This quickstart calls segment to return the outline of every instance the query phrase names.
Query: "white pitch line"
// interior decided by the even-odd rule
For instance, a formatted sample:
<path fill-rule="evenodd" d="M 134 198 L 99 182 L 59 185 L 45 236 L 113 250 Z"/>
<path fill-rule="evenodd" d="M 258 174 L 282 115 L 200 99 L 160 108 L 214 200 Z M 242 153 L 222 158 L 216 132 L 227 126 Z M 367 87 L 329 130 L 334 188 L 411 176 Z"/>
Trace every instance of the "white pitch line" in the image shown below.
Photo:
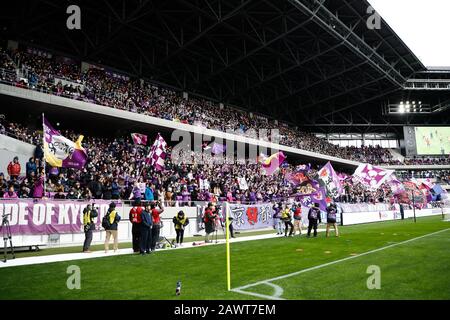
<path fill-rule="evenodd" d="M 284 291 L 282 287 L 278 285 L 268 282 L 265 283 L 265 284 L 272 287 L 273 289 L 274 287 L 275 293 L 274 292 L 273 297 L 280 298 L 283 294 Z"/>
<path fill-rule="evenodd" d="M 231 289 L 231 291 L 246 295 L 256 296 L 257 297 L 266 299 L 271 300 L 285 300 L 285 299 L 280 297 L 272 296 L 261 294 L 256 293 L 252 292 L 248 292 L 238 289 Z"/>
<path fill-rule="evenodd" d="M 243 294 L 251 295 L 263 297 L 264 296 L 269 299 L 280 299 L 280 297 L 256 294 L 252 292 L 242 291 L 245 289 L 256 286 L 283 279 L 298 275 L 306 272 L 316 270 L 328 266 L 349 260 L 361 257 L 362 256 L 377 252 L 400 245 L 414 241 L 420 239 L 444 232 L 450 230 L 450 227 L 439 231 L 421 236 L 390 245 L 369 251 L 358 255 L 345 258 L 337 260 L 331 262 L 316 266 L 305 269 L 299 271 L 269 279 L 264 280 L 232 289 L 232 291 L 237 292 Z"/>
<path fill-rule="evenodd" d="M 22 266 L 39 264 L 70 261 L 75 260 L 83 260 L 96 258 L 100 258 L 123 255 L 132 255 L 133 253 L 132 248 L 127 248 L 123 249 L 118 249 L 117 253 L 113 253 L 112 249 L 107 255 L 103 250 L 96 251 L 89 253 L 70 253 L 50 255 L 36 256 L 25 257 L 13 259 L 8 259 L 6 263 L 0 262 L 0 269 L 2 268 Z M 269 234 L 255 235 L 243 236 L 236 238 L 230 239 L 230 243 L 269 239 L 276 238 L 281 238 L 281 236 L 270 233 Z M 206 244 L 203 243 L 201 246 L 192 246 L 193 242 L 184 243 L 183 247 L 172 248 L 168 249 L 156 249 L 157 252 L 165 252 L 175 250 L 179 250 L 209 246 L 216 245 L 222 245 L 227 242 L 221 238 L 217 243 L 214 242 Z"/>

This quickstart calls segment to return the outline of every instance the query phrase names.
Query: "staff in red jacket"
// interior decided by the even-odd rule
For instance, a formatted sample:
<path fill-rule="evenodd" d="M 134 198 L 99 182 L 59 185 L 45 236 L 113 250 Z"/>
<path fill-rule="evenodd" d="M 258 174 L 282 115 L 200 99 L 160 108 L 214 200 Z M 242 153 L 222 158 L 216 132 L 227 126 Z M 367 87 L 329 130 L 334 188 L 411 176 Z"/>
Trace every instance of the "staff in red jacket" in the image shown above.
<path fill-rule="evenodd" d="M 12 160 L 14 161 L 10 162 L 7 168 L 8 175 L 10 176 L 10 179 L 15 178 L 17 179 L 19 176 L 21 171 L 21 167 L 19 162 L 19 158 L 17 156 Z"/>
<path fill-rule="evenodd" d="M 136 200 L 134 206 L 130 209 L 129 218 L 129 219 L 132 224 L 132 237 L 133 251 L 136 253 L 140 252 L 140 248 L 141 226 L 142 220 L 141 216 L 143 209 L 141 206 L 141 202 L 140 200 Z"/>
<path fill-rule="evenodd" d="M 205 230 L 206 234 L 205 239 L 205 243 L 208 243 L 212 241 L 210 240 L 209 239 L 209 235 L 215 231 L 216 220 L 218 216 L 215 211 L 216 211 L 215 206 L 210 202 L 205 210 L 204 216 Z"/>
<path fill-rule="evenodd" d="M 154 203 L 151 204 L 151 212 L 153 223 L 152 230 L 152 234 L 151 251 L 154 252 L 156 248 L 156 243 L 158 242 L 160 235 L 160 231 L 162 224 L 160 216 L 163 211 L 164 213 L 164 208 L 162 202 L 158 201 L 157 204 Z M 156 208 L 157 206 L 158 205 L 159 208 Z"/>

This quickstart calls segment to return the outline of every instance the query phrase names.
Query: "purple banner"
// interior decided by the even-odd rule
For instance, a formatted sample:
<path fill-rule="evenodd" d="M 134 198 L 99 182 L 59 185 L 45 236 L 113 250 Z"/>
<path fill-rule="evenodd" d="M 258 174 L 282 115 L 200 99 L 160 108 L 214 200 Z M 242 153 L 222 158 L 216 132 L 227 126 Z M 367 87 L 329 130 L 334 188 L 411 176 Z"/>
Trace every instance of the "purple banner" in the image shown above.
<path fill-rule="evenodd" d="M 93 205 L 93 202 L 80 201 L 54 200 L 15 199 L 13 200 L 0 200 L 0 215 L 8 215 L 12 235 L 39 235 L 50 234 L 79 233 L 83 232 L 83 210 L 89 203 Z M 101 225 L 102 218 L 106 213 L 112 201 L 101 200 L 96 200 L 94 207 L 97 209 L 99 216 L 93 219 L 97 230 Z M 116 209 L 120 213 L 121 203 L 115 200 L 116 205 Z"/>

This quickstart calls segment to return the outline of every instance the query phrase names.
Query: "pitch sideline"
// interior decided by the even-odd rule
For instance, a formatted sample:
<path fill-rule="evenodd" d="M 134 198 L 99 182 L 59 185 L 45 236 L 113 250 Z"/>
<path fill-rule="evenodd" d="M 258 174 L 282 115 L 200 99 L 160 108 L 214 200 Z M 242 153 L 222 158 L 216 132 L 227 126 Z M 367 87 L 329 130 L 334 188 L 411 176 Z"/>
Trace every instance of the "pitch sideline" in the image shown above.
<path fill-rule="evenodd" d="M 288 274 L 264 280 L 253 283 L 235 288 L 231 289 L 231 291 L 246 295 L 257 296 L 255 297 L 266 298 L 272 300 L 286 300 L 283 298 L 281 298 L 282 291 L 280 295 L 279 288 L 274 295 L 270 296 L 247 291 L 243 290 L 255 286 L 266 284 L 264 285 L 271 285 L 270 282 L 280 280 L 318 269 L 342 262 L 353 259 L 373 253 L 411 242 L 417 240 L 444 232 L 450 230 L 450 228 L 445 229 L 441 230 L 421 236 L 386 246 L 365 252 L 361 254 L 354 256 L 348 257 L 333 261 L 320 265 L 301 270 Z M 278 286 L 278 287 L 282 290 L 282 288 Z"/>

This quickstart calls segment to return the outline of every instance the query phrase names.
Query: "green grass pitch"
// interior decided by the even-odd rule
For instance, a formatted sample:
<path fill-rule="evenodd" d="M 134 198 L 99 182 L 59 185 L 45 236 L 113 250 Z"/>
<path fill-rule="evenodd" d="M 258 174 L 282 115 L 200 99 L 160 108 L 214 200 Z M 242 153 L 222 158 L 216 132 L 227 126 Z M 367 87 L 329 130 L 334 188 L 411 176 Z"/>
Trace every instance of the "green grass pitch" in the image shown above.
<path fill-rule="evenodd" d="M 235 243 L 231 245 L 232 279 L 232 289 L 350 257 L 354 258 L 271 282 L 283 290 L 282 299 L 450 299 L 450 274 L 448 270 L 450 263 L 450 223 L 442 221 L 440 216 L 419 219 L 416 224 L 411 220 L 398 221 L 341 227 L 341 237 L 325 238 L 323 232 L 316 238 L 308 239 L 304 237 L 280 238 Z M 0 299 L 210 299 L 260 299 L 256 297 L 226 290 L 225 245 L 217 245 L 190 249 L 158 252 L 147 256 L 131 255 L 113 256 L 102 258 L 0 269 L 0 281 L 2 285 Z M 69 276 L 66 272 L 69 265 L 78 265 L 81 270 L 81 290 L 69 290 L 65 284 Z M 368 278 L 367 267 L 371 265 L 377 265 L 380 269 L 381 289 L 368 290 L 366 283 Z M 244 290 L 269 296 L 274 295 L 274 288 L 264 283 Z M 425 235 L 428 236 L 361 256 L 359 254 Z M 177 280 L 182 280 L 182 296 L 174 296 Z"/>

